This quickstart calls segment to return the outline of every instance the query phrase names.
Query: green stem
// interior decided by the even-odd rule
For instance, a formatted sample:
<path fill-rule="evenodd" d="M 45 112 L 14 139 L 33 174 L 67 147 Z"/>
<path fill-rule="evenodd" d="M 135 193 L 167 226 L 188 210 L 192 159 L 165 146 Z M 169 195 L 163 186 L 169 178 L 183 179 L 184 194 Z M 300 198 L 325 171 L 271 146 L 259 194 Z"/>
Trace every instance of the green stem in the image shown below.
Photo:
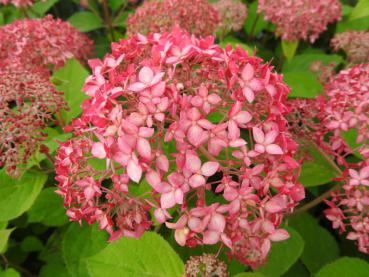
<path fill-rule="evenodd" d="M 108 6 L 107 0 L 103 0 L 102 3 L 104 17 L 105 23 L 106 24 L 111 36 L 112 41 L 115 41 L 114 29 L 112 23 L 112 21 Z"/>
<path fill-rule="evenodd" d="M 258 21 L 260 16 L 258 13 L 253 22 L 253 25 L 252 25 L 248 39 L 248 43 L 249 42 L 253 39 L 254 32 Z"/>

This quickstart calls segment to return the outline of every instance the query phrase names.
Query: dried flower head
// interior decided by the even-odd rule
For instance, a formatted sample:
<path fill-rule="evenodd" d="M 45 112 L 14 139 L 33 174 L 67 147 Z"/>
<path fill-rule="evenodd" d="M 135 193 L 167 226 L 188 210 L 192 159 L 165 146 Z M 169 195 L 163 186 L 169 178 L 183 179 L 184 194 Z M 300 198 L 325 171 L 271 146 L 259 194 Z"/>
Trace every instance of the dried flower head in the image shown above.
<path fill-rule="evenodd" d="M 230 31 L 236 31 L 241 30 L 243 26 L 247 16 L 247 8 L 245 4 L 238 0 L 220 0 L 213 5 L 218 12 L 220 17 L 221 24 L 220 25 L 220 30 L 226 33 Z"/>
<path fill-rule="evenodd" d="M 68 22 L 64 22 L 59 19 L 54 19 L 49 15 L 41 19 L 30 19 L 18 20 L 11 23 L 0 28 L 0 66 L 16 64 L 23 67 L 31 68 L 34 66 L 48 66 L 52 65 L 57 68 L 63 65 L 68 58 L 75 58 L 84 63 L 92 53 L 93 47 L 93 42 L 87 36 L 71 26 Z"/>
<path fill-rule="evenodd" d="M 31 71 L 10 69 L 1 69 L 0 75 L 0 166 L 5 167 L 8 173 L 13 176 L 18 176 L 30 157 L 37 149 L 41 141 L 45 140 L 45 136 L 42 131 L 53 119 L 52 115 L 61 109 L 65 105 L 61 93 L 57 92 L 51 84 L 49 80 L 49 73 L 42 69 L 35 68 Z"/>
<path fill-rule="evenodd" d="M 250 56 L 240 47 L 233 49 L 229 45 L 224 50 L 214 43 L 213 37 L 199 39 L 178 28 L 163 34 L 135 35 L 112 45 L 112 54 L 106 55 L 104 59 L 90 61 L 93 73 L 85 82 L 84 90 L 89 97 L 82 105 L 83 115 L 73 122 L 74 138 L 62 144 L 58 151 L 55 164 L 59 189 L 71 219 L 76 221 L 99 222 L 101 229 L 106 229 L 114 240 L 122 235 L 138 237 L 152 225 L 147 212 L 152 209 L 156 220 L 175 230 L 175 240 L 182 246 L 223 244 L 229 248 L 231 254 L 246 264 L 256 266 L 264 262 L 272 242 L 287 239 L 289 234 L 280 227 L 284 214 L 291 212 L 297 203 L 304 198 L 304 188 L 296 181 L 299 164 L 291 158 L 297 146 L 286 131 L 286 100 L 289 90 L 283 81 L 282 76 L 274 72 L 271 66 L 255 56 Z M 173 221 L 173 208 L 177 208 L 179 220 Z M 100 168 L 96 166 L 96 160 L 101 162 Z"/>
<path fill-rule="evenodd" d="M 284 40 L 293 41 L 301 39 L 310 41 L 312 43 L 316 40 L 321 32 L 325 31 L 328 24 L 338 20 L 341 18 L 341 3 L 337 0 L 260 0 L 258 3 L 258 12 L 264 12 L 265 16 L 265 19 L 270 21 L 276 25 L 276 34 L 284 39 Z"/>
<path fill-rule="evenodd" d="M 127 22 L 127 31 L 129 35 L 138 33 L 142 34 L 146 34 L 150 32 L 168 32 L 172 30 L 174 26 L 178 26 L 192 34 L 200 36 L 205 36 L 214 34 L 218 27 L 219 23 L 219 16 L 216 10 L 209 4 L 207 0 L 155 0 L 153 1 L 145 1 L 142 6 L 136 9 L 135 13 L 129 16 Z"/>
<path fill-rule="evenodd" d="M 349 60 L 354 63 L 364 63 L 369 62 L 369 32 L 365 31 L 349 31 L 345 32 L 336 34 L 334 38 L 332 39 L 331 43 L 335 51 L 342 49 L 346 54 Z"/>
<path fill-rule="evenodd" d="M 185 265 L 185 272 L 184 277 L 199 277 L 197 276 L 206 277 L 212 277 L 216 276 L 221 277 L 228 277 L 229 275 L 227 271 L 227 267 L 225 263 L 217 258 L 212 254 L 208 254 L 204 253 L 203 255 L 199 256 L 191 256 Z"/>

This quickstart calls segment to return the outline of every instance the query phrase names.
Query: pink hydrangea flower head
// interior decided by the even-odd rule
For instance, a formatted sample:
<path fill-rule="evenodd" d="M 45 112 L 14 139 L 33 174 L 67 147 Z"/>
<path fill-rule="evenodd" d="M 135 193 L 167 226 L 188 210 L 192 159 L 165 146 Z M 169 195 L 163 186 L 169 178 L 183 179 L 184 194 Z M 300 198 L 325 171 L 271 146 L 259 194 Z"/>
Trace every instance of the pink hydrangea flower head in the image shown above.
<path fill-rule="evenodd" d="M 336 21 L 341 18 L 341 3 L 337 0 L 260 0 L 258 3 L 258 11 L 259 13 L 263 12 L 266 20 L 270 21 L 276 25 L 276 34 L 284 39 L 284 40 L 293 41 L 301 39 L 309 41 L 312 43 L 318 38 L 319 34 L 326 30 L 328 24 Z"/>
<path fill-rule="evenodd" d="M 138 33 L 146 34 L 150 32 L 166 32 L 171 31 L 173 27 L 178 26 L 194 35 L 203 36 L 214 34 L 217 29 L 220 22 L 218 13 L 213 6 L 209 4 L 207 0 L 155 0 L 153 1 L 145 1 L 142 6 L 136 9 L 135 13 L 129 15 L 127 22 L 127 31 L 130 35 Z"/>
<path fill-rule="evenodd" d="M 349 31 L 345 32 L 336 34 L 332 40 L 331 39 L 331 44 L 335 51 L 342 50 L 345 52 L 349 60 L 354 63 L 365 63 L 369 62 L 369 32 L 365 31 Z"/>
<path fill-rule="evenodd" d="M 138 237 L 152 225 L 148 215 L 149 210 L 153 211 L 155 221 L 174 230 L 174 236 L 179 245 L 193 247 L 199 245 L 225 245 L 231 254 L 247 264 L 258 265 L 265 261 L 272 241 L 287 239 L 288 235 L 280 226 L 284 215 L 290 212 L 304 196 L 304 189 L 297 181 L 299 164 L 292 157 L 296 150 L 296 146 L 286 129 L 285 115 L 288 111 L 286 101 L 289 89 L 271 66 L 255 56 L 251 56 L 240 47 L 233 49 L 230 45 L 223 49 L 214 43 L 214 37 L 198 38 L 176 27 L 172 32 L 151 33 L 146 36 L 138 34 L 112 44 L 112 53 L 105 56 L 104 60 L 91 60 L 92 75 L 87 78 L 84 89 L 89 98 L 82 104 L 83 114 L 73 121 L 74 138 L 60 145 L 55 162 L 58 185 L 70 218 L 76 221 L 98 222 L 101 229 L 107 230 L 113 239 L 123 235 Z M 135 204 L 135 214 L 117 211 Z M 251 256 L 255 251 L 261 254 L 254 259 L 244 259 L 238 253 Z M 176 221 L 172 212 L 175 208 L 180 212 Z M 223 201 L 213 200 L 216 193 Z"/>
<path fill-rule="evenodd" d="M 59 19 L 55 19 L 50 15 L 40 19 L 27 19 L 14 21 L 13 23 L 0 27 L 0 66 L 18 64 L 24 67 L 43 66 L 53 66 L 57 68 L 64 65 L 65 61 L 71 58 L 75 58 L 84 63 L 91 56 L 93 49 L 93 42 L 84 34 L 79 31 L 68 23 Z"/>
<path fill-rule="evenodd" d="M 247 16 L 247 8 L 245 4 L 238 0 L 220 0 L 214 4 L 214 6 L 218 12 L 220 17 L 221 24 L 219 29 L 226 33 L 230 31 L 238 31 L 242 29 Z"/>
<path fill-rule="evenodd" d="M 62 94 L 56 91 L 49 80 L 49 73 L 43 69 L 34 68 L 32 72 L 21 69 L 16 69 L 2 68 L 0 71 L 0 115 L 1 119 L 0 124 L 0 166 L 5 167 L 7 172 L 11 175 L 16 177 L 20 175 L 30 157 L 37 149 L 46 136 L 42 131 L 53 119 L 53 114 L 66 107 L 65 105 Z"/>

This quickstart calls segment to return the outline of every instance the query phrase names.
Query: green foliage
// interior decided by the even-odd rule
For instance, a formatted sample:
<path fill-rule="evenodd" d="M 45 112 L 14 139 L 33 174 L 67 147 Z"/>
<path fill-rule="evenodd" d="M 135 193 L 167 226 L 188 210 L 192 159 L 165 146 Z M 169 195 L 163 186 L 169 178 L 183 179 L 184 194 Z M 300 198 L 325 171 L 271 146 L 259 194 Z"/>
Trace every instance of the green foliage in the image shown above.
<path fill-rule="evenodd" d="M 283 64 L 282 71 L 283 73 L 292 72 L 310 72 L 310 67 L 313 63 L 318 61 L 322 62 L 323 65 L 329 65 L 330 63 L 334 63 L 337 65 L 341 64 L 343 61 L 342 57 L 338 55 L 333 54 L 315 53 L 303 53 L 305 54 L 301 54 L 294 56 L 293 60 L 287 61 Z"/>
<path fill-rule="evenodd" d="M 63 201 L 61 197 L 55 193 L 55 188 L 44 188 L 41 192 L 33 205 L 30 209 L 27 214 L 29 223 L 41 223 L 47 226 L 60 226 L 65 224 L 69 221 L 65 213 L 66 212 L 63 206 Z"/>
<path fill-rule="evenodd" d="M 81 91 L 85 80 L 89 74 L 87 70 L 75 59 L 71 59 L 61 68 L 54 73 L 52 77 L 55 85 L 57 89 L 64 92 L 64 97 L 68 105 L 69 109 L 68 111 L 63 111 L 62 116 L 66 123 L 69 123 L 72 119 L 80 114 L 82 110 L 81 110 L 80 106 L 82 102 L 87 96 Z"/>
<path fill-rule="evenodd" d="M 357 131 L 356 129 L 350 129 L 347 131 L 342 133 L 342 137 L 344 138 L 346 143 L 348 144 L 351 149 L 355 149 L 358 150 L 358 149 L 361 145 L 356 142 L 357 136 L 358 136 Z M 354 155 L 360 159 L 363 159 L 362 155 L 359 154 L 358 151 L 354 151 Z"/>
<path fill-rule="evenodd" d="M 8 241 L 9 237 L 14 229 L 6 229 L 4 230 L 0 230 L 0 254 L 4 254 L 2 253 L 6 252 Z"/>
<path fill-rule="evenodd" d="M 156 277 L 181 276 L 184 267 L 183 263 L 178 256 L 164 239 L 158 234 L 150 232 L 146 232 L 140 239 L 128 238 L 122 238 L 117 241 L 113 242 L 103 250 L 97 254 L 87 259 L 88 268 L 91 276 L 107 276 L 112 277 L 119 276 L 140 277 L 149 276 Z"/>
<path fill-rule="evenodd" d="M 357 4 L 351 12 L 349 19 L 352 20 L 354 20 L 369 16 L 369 0 L 359 0 L 357 3 Z"/>
<path fill-rule="evenodd" d="M 241 273 L 234 275 L 232 276 L 234 277 L 264 277 L 266 276 L 261 273 L 257 272 L 243 272 L 245 273 Z"/>
<path fill-rule="evenodd" d="M 0 277 L 20 277 L 21 275 L 16 270 L 12 268 L 8 268 L 8 269 L 4 271 L 0 271 Z"/>
<path fill-rule="evenodd" d="M 299 180 L 305 187 L 309 187 L 321 185 L 329 183 L 333 178 L 338 176 L 339 174 L 336 169 L 333 165 L 328 159 L 332 159 L 330 157 L 322 155 L 322 152 L 313 144 L 309 142 L 305 141 L 301 143 L 307 144 L 308 148 L 307 149 L 309 157 L 309 160 L 304 161 L 299 179 Z"/>
<path fill-rule="evenodd" d="M 64 236 L 62 243 L 62 255 L 68 271 L 71 276 L 88 276 L 87 266 L 86 262 L 86 258 L 93 256 L 106 247 L 108 238 L 106 233 L 100 231 L 96 225 L 89 226 L 85 226 L 81 227 L 78 223 L 74 223 L 69 226 L 67 231 Z"/>
<path fill-rule="evenodd" d="M 22 242 L 20 246 L 21 248 L 24 252 L 34 252 L 39 251 L 43 249 L 43 244 L 41 240 L 35 236 L 27 236 Z"/>
<path fill-rule="evenodd" d="M 48 0 L 44 1 L 40 1 L 34 4 L 32 8 L 32 12 L 33 10 L 38 16 L 42 16 L 52 8 L 59 0 Z"/>
<path fill-rule="evenodd" d="M 291 90 L 289 97 L 305 98 L 313 98 L 320 94 L 322 90 L 322 86 L 319 82 L 314 74 L 310 72 L 306 71 L 299 72 L 288 72 L 284 73 L 284 81 L 290 86 Z"/>
<path fill-rule="evenodd" d="M 297 49 L 299 44 L 299 40 L 291 42 L 285 40 L 281 40 L 281 43 L 284 56 L 286 57 L 288 61 L 292 60 L 295 55 Z"/>
<path fill-rule="evenodd" d="M 101 18 L 92 12 L 86 11 L 82 11 L 84 12 L 78 12 L 71 16 L 68 20 L 71 24 L 72 25 L 78 29 L 83 32 L 87 32 L 95 30 L 104 27 L 103 22 Z"/>
<path fill-rule="evenodd" d="M 343 257 L 323 267 L 316 275 L 316 277 L 330 277 L 334 276 L 345 277 L 367 277 L 369 270 L 369 264 L 363 260 L 356 258 L 347 257 Z"/>
<path fill-rule="evenodd" d="M 3 169 L 0 172 L 0 222 L 10 220 L 15 218 L 19 216 L 29 209 L 32 205 L 40 192 L 46 180 L 47 176 L 46 174 L 41 172 L 35 171 L 29 171 L 24 174 L 20 179 L 13 179 L 6 174 Z"/>
<path fill-rule="evenodd" d="M 259 2 L 255 1 L 250 5 L 248 7 L 248 15 L 244 25 L 245 32 L 250 35 L 253 30 L 253 35 L 256 35 L 266 28 L 268 24 L 264 19 L 263 15 L 259 15 L 257 12 L 257 7 L 258 3 Z"/>
<path fill-rule="evenodd" d="M 304 246 L 304 241 L 298 232 L 291 228 L 287 228 L 290 235 L 290 238 L 284 241 L 274 243 L 270 252 L 267 263 L 258 269 L 258 271 L 266 276 L 271 277 L 276 277 L 280 276 L 289 270 L 289 269 L 299 258 L 303 252 Z"/>
<path fill-rule="evenodd" d="M 309 270 L 310 272 L 315 273 L 323 266 L 328 263 L 331 262 L 339 257 L 339 251 L 337 243 L 333 236 L 325 229 L 319 225 L 315 218 L 308 214 L 304 213 L 305 214 L 300 214 L 293 217 L 289 220 L 289 225 L 299 232 L 299 233 L 303 238 L 305 242 L 304 250 L 300 258 L 301 260 Z"/>

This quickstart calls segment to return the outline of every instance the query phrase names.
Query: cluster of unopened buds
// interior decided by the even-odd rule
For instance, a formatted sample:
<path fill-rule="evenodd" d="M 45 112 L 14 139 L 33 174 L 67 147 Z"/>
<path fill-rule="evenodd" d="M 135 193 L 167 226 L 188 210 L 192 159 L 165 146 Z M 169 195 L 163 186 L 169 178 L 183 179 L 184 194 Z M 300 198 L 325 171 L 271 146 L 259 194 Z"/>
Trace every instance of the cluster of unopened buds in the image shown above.
<path fill-rule="evenodd" d="M 348 32 L 339 33 L 335 35 L 331 42 L 332 45 L 335 51 L 342 50 L 345 52 L 349 60 L 354 63 L 364 63 L 369 62 L 369 31 L 346 31 Z"/>
<path fill-rule="evenodd" d="M 199 36 L 205 36 L 215 34 L 220 24 L 220 19 L 218 13 L 214 7 L 209 4 L 207 0 L 155 0 L 151 1 L 145 1 L 142 6 L 138 7 L 135 12 L 128 17 L 127 24 L 127 31 L 128 35 L 138 34 L 136 33 L 145 34 L 151 32 L 155 32 L 159 33 L 172 31 L 173 27 L 178 26 L 192 34 Z"/>
<path fill-rule="evenodd" d="M 238 0 L 219 0 L 218 2 L 214 3 L 214 7 L 218 12 L 220 19 L 221 23 L 220 24 L 220 32 L 226 33 L 232 31 L 238 31 L 242 29 L 247 16 L 247 8 L 245 4 Z"/>
<path fill-rule="evenodd" d="M 331 200 L 325 200 L 329 207 L 325 212 L 326 217 L 332 222 L 333 226 L 343 232 L 348 230 L 347 239 L 356 240 L 360 251 L 369 253 L 369 192 L 368 188 L 369 182 L 369 64 L 361 64 L 341 71 L 330 79 L 325 85 L 324 94 L 316 99 L 304 100 L 291 100 L 291 106 L 294 110 L 291 122 L 297 122 L 290 125 L 296 135 L 308 137 L 313 140 L 337 165 L 337 171 L 341 174 L 335 179 L 340 185 L 333 191 Z M 345 139 L 350 132 L 354 140 L 350 143 Z M 350 155 L 352 156 L 350 162 L 345 158 Z"/>
<path fill-rule="evenodd" d="M 66 106 L 61 93 L 56 91 L 50 81 L 51 70 L 63 66 L 68 59 L 74 57 L 83 62 L 92 54 L 92 41 L 69 24 L 58 19 L 48 16 L 41 19 L 32 19 L 18 20 L 0 28 L 0 113 L 1 117 L 0 128 L 0 167 L 5 167 L 8 173 L 13 176 L 19 176 L 26 167 L 26 163 L 37 150 L 46 136 L 41 130 L 52 122 L 56 122 L 53 116 Z"/>
<path fill-rule="evenodd" d="M 229 276 L 225 262 L 218 259 L 214 254 L 209 254 L 205 253 L 200 256 L 191 256 L 189 260 L 186 263 L 183 277 L 194 277 L 203 276 L 208 277 L 212 276 L 225 277 Z"/>
<path fill-rule="evenodd" d="M 341 3 L 337 0 L 258 0 L 258 11 L 259 13 L 263 12 L 266 20 L 270 21 L 276 25 L 276 34 L 282 37 L 283 40 L 294 41 L 301 39 L 309 41 L 312 43 L 319 37 L 319 34 L 326 30 L 328 24 L 337 21 L 341 18 Z"/>
<path fill-rule="evenodd" d="M 299 201 L 304 198 L 304 188 L 296 181 L 300 165 L 292 158 L 297 146 L 286 130 L 286 99 L 289 91 L 281 76 L 274 72 L 272 67 L 239 47 L 234 50 L 230 45 L 224 49 L 215 44 L 213 37 L 199 39 L 178 28 L 163 34 L 135 35 L 112 45 L 112 54 L 107 54 L 103 60 L 91 60 L 92 75 L 86 80 L 84 91 L 90 98 L 83 103 L 83 115 L 75 120 L 69 129 L 74 132 L 74 137 L 61 145 L 57 153 L 55 165 L 59 189 L 58 193 L 63 196 L 68 216 L 75 221 L 99 222 L 100 228 L 109 231 L 112 240 L 125 236 L 138 237 L 154 224 L 164 224 L 175 231 L 175 240 L 182 246 L 212 245 L 220 243 L 228 247 L 231 255 L 248 265 L 256 266 L 264 262 L 273 242 L 289 238 L 287 231 L 280 228 L 284 215 L 292 211 Z"/>

